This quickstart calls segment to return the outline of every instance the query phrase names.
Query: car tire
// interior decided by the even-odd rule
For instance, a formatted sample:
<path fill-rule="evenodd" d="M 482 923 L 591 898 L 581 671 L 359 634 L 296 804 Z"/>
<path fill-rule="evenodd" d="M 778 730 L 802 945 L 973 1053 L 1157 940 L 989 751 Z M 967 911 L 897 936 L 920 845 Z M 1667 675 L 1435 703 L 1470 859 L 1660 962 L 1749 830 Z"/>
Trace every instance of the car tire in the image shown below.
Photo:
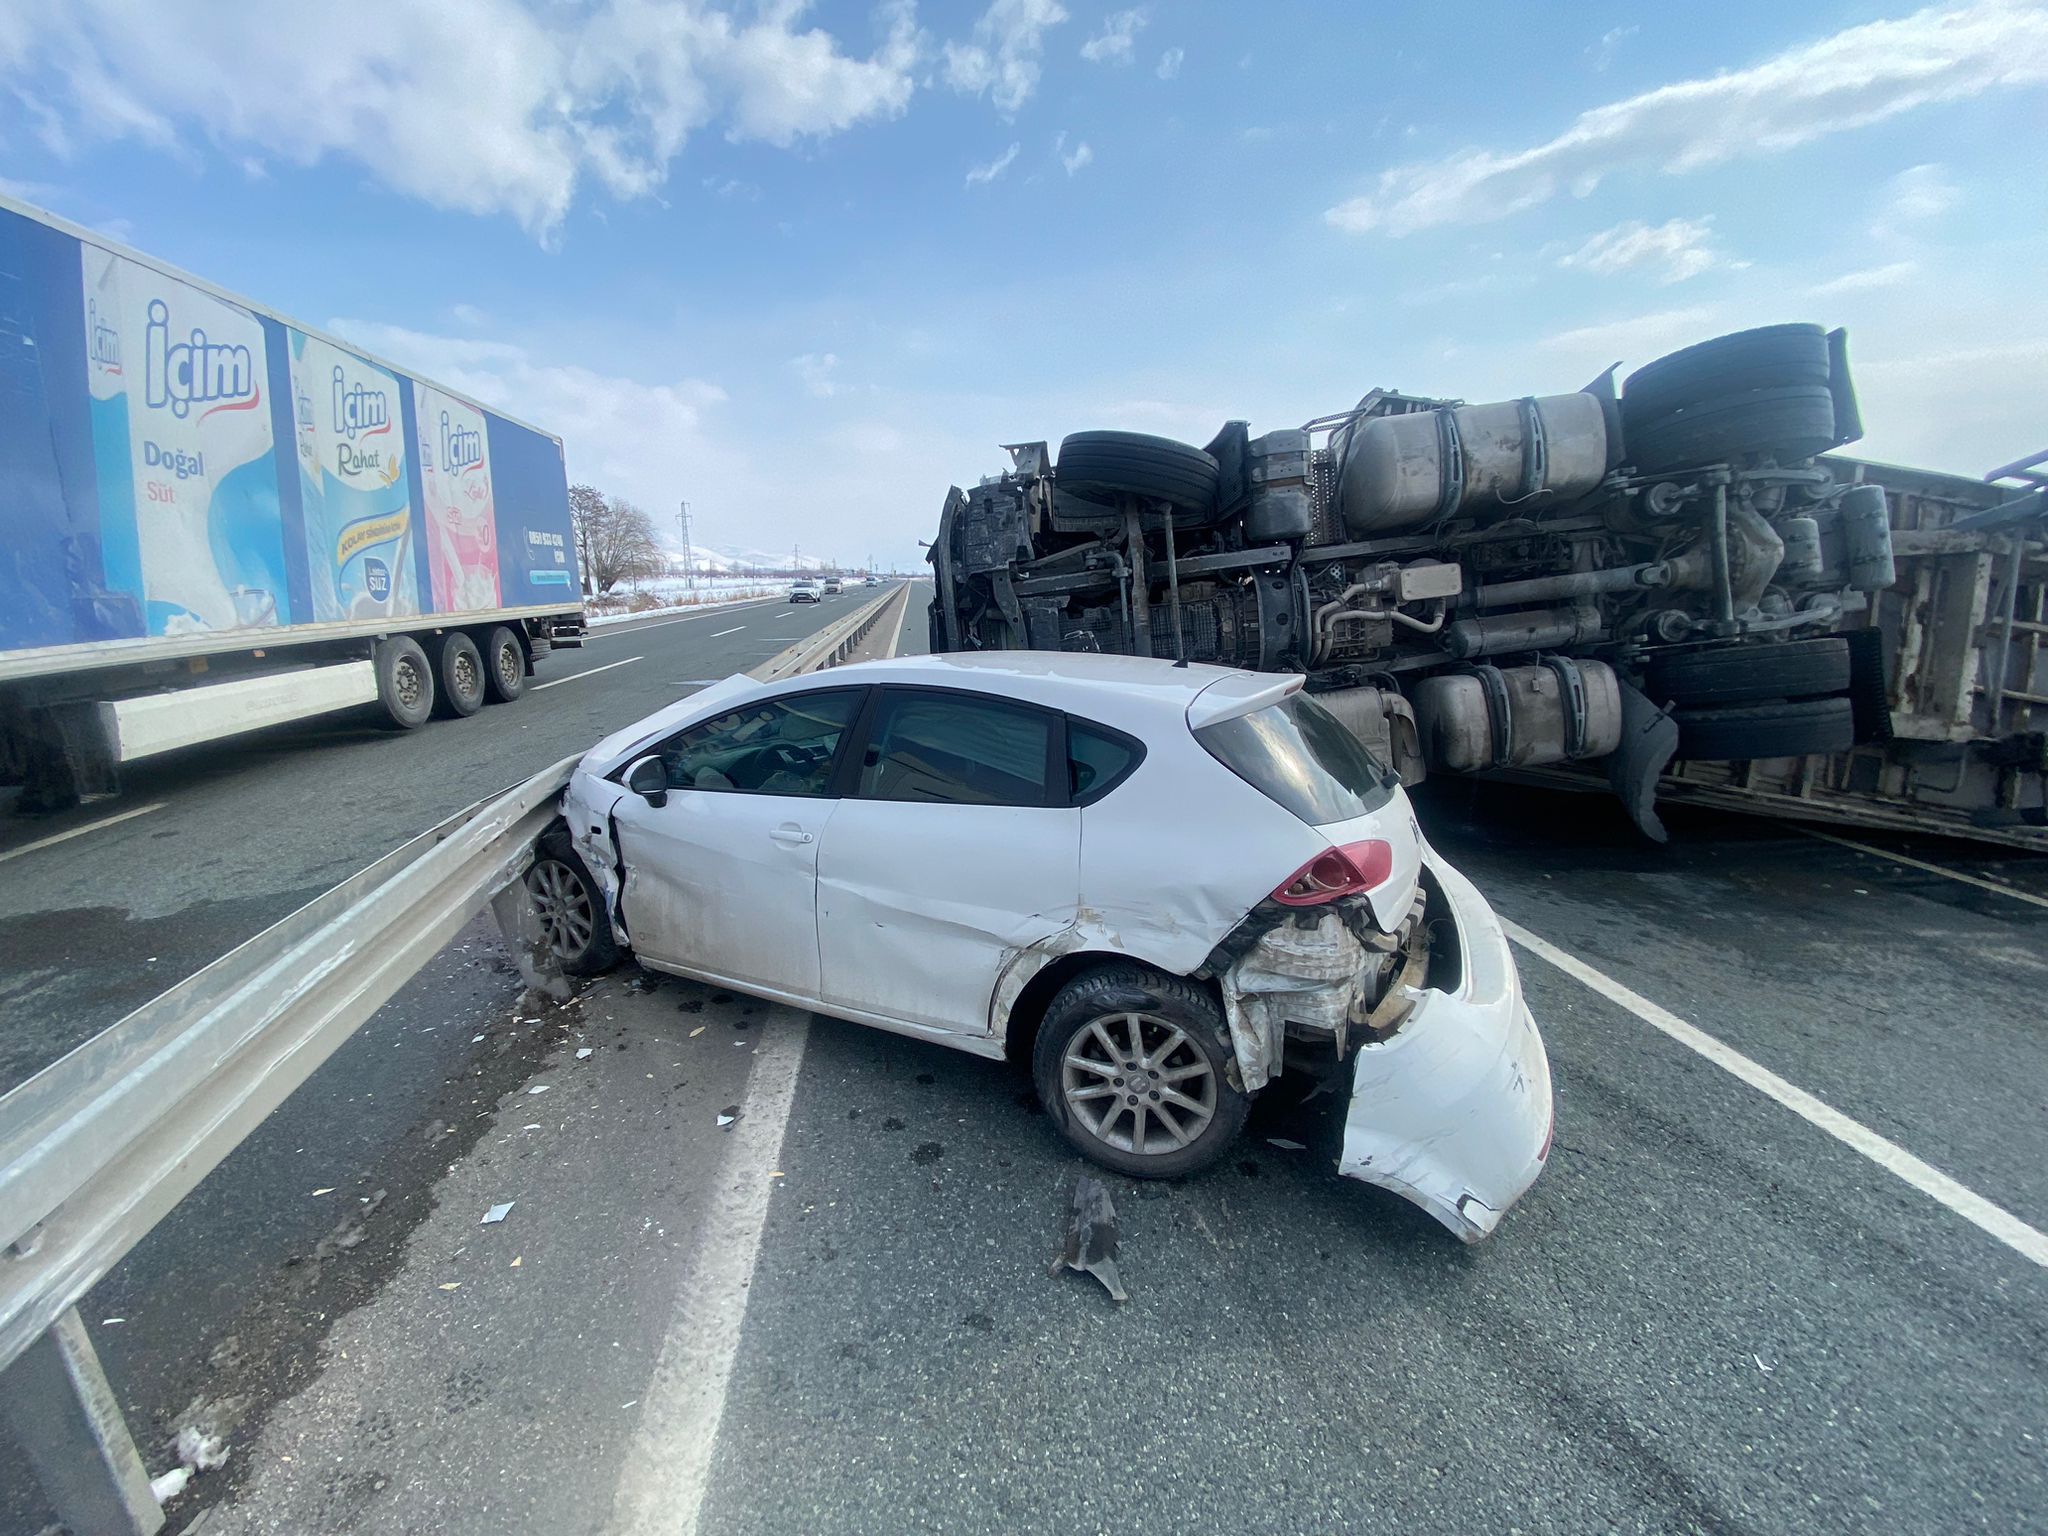
<path fill-rule="evenodd" d="M 1653 698 L 1683 708 L 1811 698 L 1840 694 L 1850 686 L 1851 670 L 1848 643 L 1836 636 L 1763 645 L 1753 645 L 1664 656 L 1651 663 L 1648 675 L 1648 691 Z"/>
<path fill-rule="evenodd" d="M 566 834 L 558 829 L 543 836 L 537 844 L 535 860 L 524 881 L 541 930 L 540 939 L 565 974 L 581 977 L 596 976 L 616 966 L 621 954 L 603 897 L 580 856 L 573 849 Z"/>
<path fill-rule="evenodd" d="M 1830 339 L 1820 326 L 1811 324 L 1780 324 L 1740 331 L 1695 344 L 1659 358 L 1632 372 L 1623 382 L 1621 406 L 1627 431 L 1700 401 L 1752 390 L 1829 383 L 1831 375 Z"/>
<path fill-rule="evenodd" d="M 525 650 L 517 634 L 508 626 L 496 626 L 485 635 L 481 647 L 488 698 L 493 702 L 509 703 L 517 700 L 525 691 L 527 676 L 527 662 Z"/>
<path fill-rule="evenodd" d="M 453 631 L 441 636 L 434 653 L 435 675 L 439 705 L 443 713 L 451 717 L 466 717 L 474 714 L 483 706 L 487 687 L 484 663 L 475 643 L 465 632 Z"/>
<path fill-rule="evenodd" d="M 1046 1111 L 1067 1141 L 1091 1161 L 1133 1177 L 1166 1178 L 1196 1173 L 1218 1161 L 1243 1127 L 1251 1096 L 1231 1084 L 1234 1051 L 1221 1005 L 1210 992 L 1189 981 L 1134 964 L 1110 964 L 1073 978 L 1054 996 L 1041 1023 L 1033 1051 L 1033 1078 Z M 1117 1090 L 1132 1086 L 1128 1073 L 1144 1073 L 1143 1096 Z M 1134 1020 L 1141 1050 L 1133 1053 L 1130 1035 Z"/>
<path fill-rule="evenodd" d="M 376 643 L 372 656 L 379 706 L 389 724 L 399 729 L 413 730 L 425 724 L 434 712 L 436 701 L 434 670 L 421 646 L 409 636 L 390 636 Z"/>
<path fill-rule="evenodd" d="M 1837 753 L 1853 746 L 1855 735 L 1852 703 L 1846 697 L 1676 711 L 1679 730 L 1678 759 L 1694 761 L 1739 761 Z"/>
<path fill-rule="evenodd" d="M 1216 504 L 1220 473 L 1217 461 L 1203 450 L 1177 441 L 1144 434 L 1114 431 L 1086 431 L 1070 435 L 1061 442 L 1054 480 L 1062 491 L 1099 503 L 1123 495 L 1166 501 L 1181 510 L 1199 515 L 1209 514 Z"/>
<path fill-rule="evenodd" d="M 1627 457 L 1639 471 L 1652 474 L 1756 456 L 1768 456 L 1784 464 L 1810 458 L 1836 444 L 1833 395 L 1826 384 L 1804 384 L 1780 388 L 1747 391 L 1713 398 L 1680 409 L 1626 432 Z"/>

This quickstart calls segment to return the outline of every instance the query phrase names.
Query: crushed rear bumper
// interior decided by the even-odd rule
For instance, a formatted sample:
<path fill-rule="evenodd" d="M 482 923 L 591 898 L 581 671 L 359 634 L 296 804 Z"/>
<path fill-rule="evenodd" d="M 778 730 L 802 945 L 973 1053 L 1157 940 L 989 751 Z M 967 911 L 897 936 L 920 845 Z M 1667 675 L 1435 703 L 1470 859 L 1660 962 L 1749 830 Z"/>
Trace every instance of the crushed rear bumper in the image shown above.
<path fill-rule="evenodd" d="M 1477 890 L 1463 876 L 1425 849 L 1425 865 L 1450 910 L 1456 937 L 1438 930 L 1432 942 L 1459 945 L 1459 977 L 1455 990 L 1417 989 L 1415 1006 L 1392 1035 L 1357 1047 L 1339 1173 L 1388 1189 L 1420 1206 L 1467 1243 L 1485 1238 L 1542 1171 L 1550 1148 L 1554 1113 L 1549 1065 L 1543 1043 L 1522 995 L 1518 973 L 1500 922 Z"/>

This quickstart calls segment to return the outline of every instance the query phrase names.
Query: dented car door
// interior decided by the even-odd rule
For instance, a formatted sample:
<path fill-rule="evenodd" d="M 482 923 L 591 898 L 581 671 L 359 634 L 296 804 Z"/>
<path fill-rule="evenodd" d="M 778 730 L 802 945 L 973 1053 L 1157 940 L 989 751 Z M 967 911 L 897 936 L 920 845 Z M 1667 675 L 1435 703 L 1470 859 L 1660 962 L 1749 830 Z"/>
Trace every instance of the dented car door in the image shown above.
<path fill-rule="evenodd" d="M 1080 812 L 1068 805 L 1064 728 L 1059 714 L 960 690 L 886 687 L 879 691 L 844 796 L 825 831 L 818 862 L 818 927 L 824 1004 L 852 1015 L 950 1033 L 986 1034 L 996 978 L 1009 958 L 1073 923 L 1079 882 Z"/>
<path fill-rule="evenodd" d="M 690 727 L 650 749 L 665 765 L 668 790 L 657 798 L 627 793 L 612 812 L 626 876 L 621 905 L 636 953 L 649 963 L 806 1002 L 819 996 L 815 885 L 819 845 L 837 804 L 833 791 L 839 754 L 866 690 L 839 687 L 758 702 Z"/>

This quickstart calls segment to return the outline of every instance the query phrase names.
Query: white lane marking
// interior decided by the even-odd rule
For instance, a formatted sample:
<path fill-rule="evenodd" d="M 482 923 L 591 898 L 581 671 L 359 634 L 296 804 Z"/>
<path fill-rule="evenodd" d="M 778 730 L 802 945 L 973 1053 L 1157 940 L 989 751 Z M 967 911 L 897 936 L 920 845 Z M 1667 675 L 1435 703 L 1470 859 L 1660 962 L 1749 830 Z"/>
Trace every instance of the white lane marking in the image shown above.
<path fill-rule="evenodd" d="M 717 638 L 744 630 L 747 626 L 741 625 L 726 630 L 713 633 L 709 638 Z"/>
<path fill-rule="evenodd" d="M 155 802 L 0 852 L 0 863 L 123 822 L 163 809 L 167 802 Z"/>
<path fill-rule="evenodd" d="M 636 662 L 644 658 L 635 656 L 602 666 L 585 670 L 543 683 L 536 684 L 528 691 L 537 691 L 573 681 Z"/>
<path fill-rule="evenodd" d="M 1979 1195 L 1956 1180 L 1712 1036 L 1511 921 L 1502 918 L 1503 929 L 1515 943 L 1774 1100 L 2037 1264 L 2048 1268 L 2048 1235 Z"/>
<path fill-rule="evenodd" d="M 2048 899 L 1989 878 L 1969 874 L 1888 850 L 1803 826 L 1801 831 L 1816 839 L 1944 877 L 2048 910 Z"/>
<path fill-rule="evenodd" d="M 678 1304 L 642 1402 L 638 1426 L 617 1487 L 609 1530 L 622 1536 L 693 1536 L 698 1524 L 771 1196 L 778 1181 L 768 1176 L 781 1166 L 783 1142 L 807 1039 L 809 1015 L 782 1010 L 765 1029 L 750 1071 L 743 1111 L 715 1175 L 717 1182 L 699 1232 L 695 1259 L 678 1292 Z"/>

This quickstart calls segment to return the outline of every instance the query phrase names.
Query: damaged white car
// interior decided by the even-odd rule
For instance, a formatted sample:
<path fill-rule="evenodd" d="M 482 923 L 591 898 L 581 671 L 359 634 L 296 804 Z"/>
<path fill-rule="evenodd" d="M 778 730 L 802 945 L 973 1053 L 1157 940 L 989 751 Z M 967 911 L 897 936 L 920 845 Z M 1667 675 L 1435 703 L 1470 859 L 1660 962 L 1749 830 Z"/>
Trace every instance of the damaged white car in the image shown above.
<path fill-rule="evenodd" d="M 1211 1165 L 1239 1132 L 1255 1094 L 1282 1071 L 1350 1075 L 1341 1172 L 1411 1199 L 1468 1242 L 1484 1238 L 1543 1168 L 1553 1128 L 1549 1065 L 1499 922 L 1474 887 L 1428 848 L 1398 782 L 1291 677 L 1078 653 L 978 653 L 867 663 L 770 684 L 734 676 L 605 739 L 579 765 L 527 881 L 550 949 L 574 973 L 603 969 L 628 946 L 643 965 L 994 1058 L 1027 1060 L 1050 1118 L 1084 1155 L 1123 1174 L 1173 1177 Z"/>

